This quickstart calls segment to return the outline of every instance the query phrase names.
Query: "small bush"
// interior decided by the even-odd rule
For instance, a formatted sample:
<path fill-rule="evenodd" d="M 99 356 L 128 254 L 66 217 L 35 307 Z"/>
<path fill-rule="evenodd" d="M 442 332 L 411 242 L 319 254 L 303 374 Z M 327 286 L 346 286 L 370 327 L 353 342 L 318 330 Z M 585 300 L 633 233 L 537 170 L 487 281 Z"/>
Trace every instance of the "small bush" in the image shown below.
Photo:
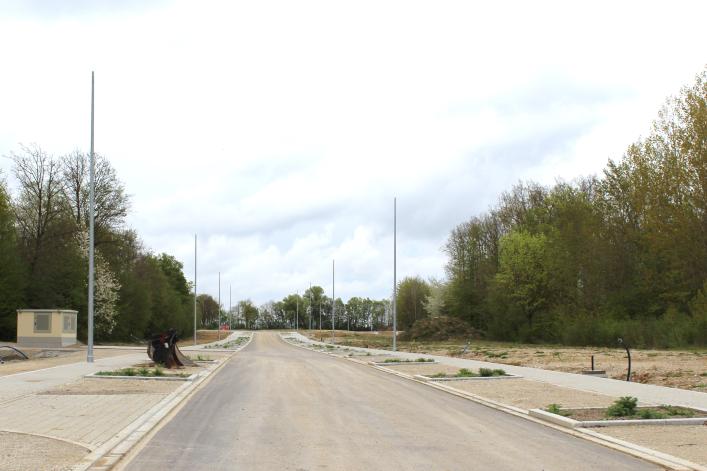
<path fill-rule="evenodd" d="M 665 410 L 668 415 L 672 417 L 677 417 L 675 416 L 689 418 L 694 416 L 694 413 L 688 409 L 680 407 L 664 405 L 661 409 Z"/>
<path fill-rule="evenodd" d="M 652 409 L 643 409 L 638 412 L 638 416 L 642 419 L 662 419 L 666 417 L 665 414 L 659 412 Z"/>
<path fill-rule="evenodd" d="M 493 375 L 496 376 L 505 376 L 506 374 L 505 370 L 501 369 L 494 369 L 493 371 Z"/>
<path fill-rule="evenodd" d="M 485 377 L 490 377 L 494 375 L 493 372 L 493 370 L 488 368 L 480 368 L 479 371 L 480 376 Z"/>
<path fill-rule="evenodd" d="M 468 369 L 464 368 L 463 368 L 459 370 L 459 372 L 455 375 L 458 377 L 474 377 L 478 375 L 474 373 L 474 372 Z"/>
<path fill-rule="evenodd" d="M 547 405 L 545 410 L 550 413 L 552 413 L 558 415 L 562 415 L 561 406 L 558 404 L 554 403 Z"/>
<path fill-rule="evenodd" d="M 440 316 L 440 317 L 421 319 L 415 322 L 411 327 L 397 337 L 403 341 L 415 340 L 443 340 L 458 339 L 479 338 L 480 334 L 465 322 L 457 318 L 452 317 Z"/>
<path fill-rule="evenodd" d="M 137 375 L 140 376 L 150 376 L 150 371 L 148 368 L 142 367 L 137 370 Z"/>
<path fill-rule="evenodd" d="M 157 366 L 155 366 L 153 373 L 154 376 L 156 377 L 160 377 L 165 375 L 163 370 L 161 367 Z"/>
<path fill-rule="evenodd" d="M 638 400 L 634 397 L 626 396 L 618 399 L 607 409 L 607 415 L 611 417 L 626 417 L 635 415 Z"/>
<path fill-rule="evenodd" d="M 426 362 L 434 362 L 434 360 L 433 359 L 423 358 L 418 358 L 414 361 L 423 363 Z"/>

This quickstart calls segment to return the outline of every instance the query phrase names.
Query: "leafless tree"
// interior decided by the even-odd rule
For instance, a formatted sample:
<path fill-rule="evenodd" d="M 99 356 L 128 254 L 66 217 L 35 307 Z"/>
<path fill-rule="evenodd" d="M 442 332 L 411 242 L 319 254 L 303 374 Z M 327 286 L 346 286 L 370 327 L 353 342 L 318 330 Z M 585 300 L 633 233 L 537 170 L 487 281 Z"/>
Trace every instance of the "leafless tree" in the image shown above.
<path fill-rule="evenodd" d="M 97 231 L 104 229 L 116 230 L 122 226 L 129 209 L 129 200 L 122 183 L 118 179 L 114 169 L 106 158 L 96 153 L 95 174 L 95 223 Z M 61 158 L 63 191 L 71 211 L 72 218 L 78 226 L 84 228 L 88 226 L 89 204 L 89 156 L 78 151 L 75 151 Z"/>
<path fill-rule="evenodd" d="M 19 194 L 14 207 L 21 240 L 30 254 L 29 261 L 32 272 L 42 250 L 47 241 L 48 235 L 53 224 L 61 219 L 65 206 L 59 161 L 49 155 L 36 145 L 22 146 L 19 154 L 13 152 L 8 155 L 15 162 L 13 172 L 19 184 Z"/>

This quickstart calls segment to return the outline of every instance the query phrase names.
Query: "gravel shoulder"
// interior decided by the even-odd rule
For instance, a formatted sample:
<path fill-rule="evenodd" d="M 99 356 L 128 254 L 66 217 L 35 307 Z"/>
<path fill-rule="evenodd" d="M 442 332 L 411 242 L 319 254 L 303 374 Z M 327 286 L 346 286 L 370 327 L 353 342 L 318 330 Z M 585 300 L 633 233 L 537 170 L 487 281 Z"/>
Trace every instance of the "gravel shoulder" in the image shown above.
<path fill-rule="evenodd" d="M 62 471 L 71 469 L 73 465 L 89 453 L 88 449 L 77 445 L 54 439 L 19 433 L 4 432 L 0 431 L 0 471 Z M 37 450 L 42 450 L 42 453 L 37 453 Z"/>

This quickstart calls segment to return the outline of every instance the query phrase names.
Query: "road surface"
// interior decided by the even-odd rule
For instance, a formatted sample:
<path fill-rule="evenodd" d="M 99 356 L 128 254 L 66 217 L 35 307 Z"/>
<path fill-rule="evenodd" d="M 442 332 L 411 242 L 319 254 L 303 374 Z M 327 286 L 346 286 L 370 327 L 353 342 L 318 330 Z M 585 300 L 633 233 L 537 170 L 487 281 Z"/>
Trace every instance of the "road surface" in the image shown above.
<path fill-rule="evenodd" d="M 661 469 L 643 461 L 529 421 L 494 410 L 432 388 L 361 365 L 291 346 L 280 339 L 276 333 L 258 332 L 248 347 L 241 351 L 154 436 L 125 468 L 133 471 L 156 470 L 291 470 L 295 471 L 324 470 L 634 470 Z"/>

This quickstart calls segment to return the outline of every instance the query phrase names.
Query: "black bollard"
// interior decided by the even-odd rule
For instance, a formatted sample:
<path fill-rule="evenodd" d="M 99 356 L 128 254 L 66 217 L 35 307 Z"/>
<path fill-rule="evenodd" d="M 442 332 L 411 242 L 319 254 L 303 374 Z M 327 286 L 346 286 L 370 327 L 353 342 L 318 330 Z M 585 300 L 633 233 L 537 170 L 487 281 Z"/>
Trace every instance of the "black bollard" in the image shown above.
<path fill-rule="evenodd" d="M 626 381 L 630 382 L 631 372 L 631 356 L 628 344 L 624 342 L 622 338 L 618 338 L 618 344 L 623 345 L 627 353 L 628 361 L 628 369 Z"/>

